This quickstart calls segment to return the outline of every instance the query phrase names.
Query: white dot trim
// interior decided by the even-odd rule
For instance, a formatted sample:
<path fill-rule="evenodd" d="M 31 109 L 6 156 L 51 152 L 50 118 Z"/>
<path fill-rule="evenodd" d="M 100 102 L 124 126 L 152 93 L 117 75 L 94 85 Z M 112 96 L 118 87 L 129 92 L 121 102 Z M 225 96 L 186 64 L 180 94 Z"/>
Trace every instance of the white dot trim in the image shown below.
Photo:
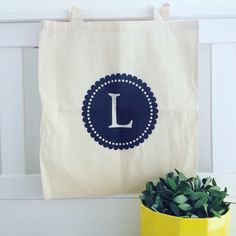
<path fill-rule="evenodd" d="M 88 122 L 90 125 L 91 129 L 96 136 L 105 143 L 112 144 L 110 145 L 117 146 L 126 146 L 130 144 L 132 145 L 132 144 L 137 142 L 145 136 L 151 125 L 153 117 L 153 108 L 151 100 L 148 94 L 147 93 L 139 84 L 126 79 L 113 79 L 108 81 L 103 84 L 99 85 L 92 94 L 89 100 L 87 108 L 87 116 Z M 116 82 L 128 83 L 136 87 L 140 90 L 142 91 L 146 98 L 147 98 L 150 110 L 150 118 L 146 128 L 145 129 L 141 135 L 137 138 L 133 140 L 129 141 L 125 142 L 127 143 L 122 143 L 112 142 L 107 140 L 103 137 L 97 133 L 97 132 L 91 123 L 90 112 L 90 107 L 92 103 L 94 96 L 95 98 L 96 93 L 98 93 L 101 88 L 111 83 L 115 83 Z"/>

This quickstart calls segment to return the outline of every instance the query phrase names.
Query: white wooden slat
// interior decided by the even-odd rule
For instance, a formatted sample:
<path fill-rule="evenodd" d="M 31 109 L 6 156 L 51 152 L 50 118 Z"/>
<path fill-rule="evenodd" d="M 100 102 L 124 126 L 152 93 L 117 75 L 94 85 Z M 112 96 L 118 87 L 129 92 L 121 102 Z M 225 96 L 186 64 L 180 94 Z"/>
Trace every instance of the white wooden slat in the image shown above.
<path fill-rule="evenodd" d="M 212 172 L 212 151 L 211 138 L 212 140 L 211 133 L 211 76 L 211 48 L 209 44 L 202 44 L 199 48 L 199 59 L 198 82 L 198 87 L 199 113 L 198 118 L 199 116 L 199 142 L 198 165 L 198 170 L 201 172 Z"/>
<path fill-rule="evenodd" d="M 28 11 L 24 9 L 25 10 L 13 11 L 8 11 L 10 10 L 4 11 L 0 10 L 0 22 L 3 23 L 16 22 L 20 23 L 25 22 L 38 22 L 45 19 L 56 20 L 67 20 L 68 18 L 68 11 L 66 10 L 40 10 L 28 10 Z"/>
<path fill-rule="evenodd" d="M 26 172 L 28 174 L 35 174 L 40 172 L 39 163 L 40 129 L 41 107 L 38 84 L 38 49 L 34 48 L 23 48 L 22 52 L 23 68 L 24 76 L 23 80 L 24 92 L 24 105 L 25 127 L 25 150 Z"/>
<path fill-rule="evenodd" d="M 41 25 L 40 23 L 0 23 L 0 47 L 38 47 L 38 41 Z M 215 42 L 219 43 L 236 42 L 236 19 L 206 19 L 199 21 L 199 43 L 215 43 Z M 100 20 L 103 15 L 99 13 L 88 12 L 86 17 L 94 18 L 98 17 Z M 128 17 L 128 15 L 124 15 L 124 13 L 118 11 L 115 16 L 118 17 Z M 135 18 L 135 15 L 130 15 L 129 18 L 132 19 L 137 19 L 138 13 Z M 149 19 L 151 16 L 149 14 Z"/>
<path fill-rule="evenodd" d="M 68 201 L 64 200 L 56 201 L 44 201 L 40 200 L 34 201 L 26 200 L 28 201 L 12 201 L 10 200 L 0 201 L 0 230 L 0 236 L 85 236 L 136 236 L 140 235 L 140 213 L 139 200 L 129 199 L 113 200 L 101 200 L 92 200 L 78 200 Z M 236 224 L 234 223 L 236 218 L 236 205 L 231 205 L 231 236 L 236 236 Z"/>
<path fill-rule="evenodd" d="M 121 5 L 119 1 L 115 4 L 107 0 L 104 0 L 104 4 L 100 4 L 101 6 L 106 5 L 106 10 L 102 7 L 98 7 L 97 8 L 95 4 L 91 4 L 89 1 L 85 0 L 76 4 L 76 2 L 69 4 L 64 4 L 46 8 L 44 3 L 44 7 L 31 7 L 27 4 L 24 8 L 16 8 L 16 6 L 13 10 L 5 9 L 1 8 L 0 15 L 0 22 L 32 22 L 39 21 L 44 19 L 59 20 L 68 20 L 68 10 L 72 6 L 76 6 L 84 12 L 87 18 L 114 18 L 120 17 L 129 19 L 130 18 L 150 18 L 151 15 L 150 6 L 160 7 L 163 3 L 163 1 L 147 2 L 149 1 L 138 2 L 134 0 L 127 2 L 125 6 Z M 215 4 L 209 7 L 206 7 L 206 4 L 202 5 L 198 3 L 196 4 L 190 5 L 186 3 L 179 6 L 176 4 L 169 1 L 171 5 L 170 11 L 170 15 L 171 19 L 193 19 L 226 18 L 231 18 L 236 17 L 236 6 L 218 6 Z"/>
<path fill-rule="evenodd" d="M 0 200 L 7 199 L 43 199 L 43 197 L 41 185 L 41 176 L 37 174 L 32 174 L 30 175 L 21 175 L 1 176 L 0 174 Z M 121 195 L 103 196 L 98 196 L 90 197 L 90 199 L 127 199 L 134 198 L 136 199 L 140 196 L 137 194 L 125 194 Z"/>
<path fill-rule="evenodd" d="M 38 45 L 38 40 L 40 29 L 40 23 L 0 23 L 0 47 L 34 47 Z"/>
<path fill-rule="evenodd" d="M 14 200 L 36 200 L 43 199 L 41 184 L 41 179 L 40 175 L 15 175 L 13 176 L 0 176 L 0 200 L 7 200 L 5 199 Z M 207 173 L 201 172 L 199 174 L 201 178 L 205 177 L 210 176 L 214 177 L 219 185 L 223 188 L 227 186 L 230 197 L 232 201 L 236 202 L 236 192 L 234 180 L 236 179 L 236 173 L 214 173 L 216 174 L 211 173 Z M 121 194 L 123 195 L 98 196 L 86 198 L 87 199 L 138 199 L 140 194 Z M 84 199 L 83 197 L 79 199 Z"/>
<path fill-rule="evenodd" d="M 40 23 L 12 23 L 10 24 L 0 24 L 0 31 L 3 37 L 0 37 L 0 46 L 5 47 L 19 47 L 24 46 L 28 47 L 37 46 L 38 44 L 38 36 L 40 27 Z M 214 27 L 216 28 L 218 22 L 214 20 L 202 20 L 200 23 L 200 43 L 202 43 L 211 42 L 208 37 L 202 37 L 201 34 L 203 35 L 206 34 L 210 35 L 211 33 L 210 28 L 211 28 L 213 23 L 215 23 Z M 212 22 L 214 22 L 210 24 L 208 24 L 208 29 L 206 26 L 204 31 L 201 30 L 203 25 L 203 24 L 207 23 Z M 229 33 L 228 35 L 229 35 L 227 39 L 229 43 L 230 42 L 234 40 L 232 34 L 231 38 Z M 234 20 L 229 20 L 229 19 L 224 23 L 228 23 L 226 25 L 230 22 L 234 24 Z M 224 34 L 224 25 L 222 25 L 220 29 L 221 29 L 222 34 Z M 228 27 L 225 27 L 226 32 L 228 31 Z M 222 43 L 225 39 L 223 38 L 221 42 Z M 24 166 L 20 169 L 24 170 Z M 5 167 L 4 167 L 6 170 L 6 164 L 5 162 Z M 4 131 L 1 130 L 2 134 Z M 24 35 L 25 33 L 27 37 Z M 13 168 L 14 170 L 14 167 L 10 167 Z M 219 38 L 218 41 L 220 41 Z M 217 35 L 216 38 L 218 37 Z M 16 49 L 11 49 L 14 50 Z"/>
<path fill-rule="evenodd" d="M 215 19 L 232 18 L 236 17 L 236 9 L 235 5 L 233 6 L 227 6 L 226 3 L 217 6 L 216 1 L 210 6 L 207 6 L 207 1 L 202 0 L 205 2 L 202 5 L 199 0 L 196 4 L 191 5 L 192 1 L 188 1 L 188 3 L 182 3 L 181 6 L 174 6 L 174 1 L 172 5 L 170 2 L 171 8 L 171 12 L 170 10 L 171 15 L 173 18 L 186 19 Z M 187 4 L 190 3 L 190 5 Z"/>
<path fill-rule="evenodd" d="M 236 103 L 236 94 L 235 90 L 236 86 L 236 44 L 213 44 L 212 47 L 212 118 L 213 140 L 213 154 L 214 158 L 213 167 L 214 172 L 236 172 Z M 233 182 L 233 178 L 229 181 Z"/>
<path fill-rule="evenodd" d="M 24 113 L 23 99 L 22 64 L 22 50 L 15 48 L 4 48 L 6 49 L 0 48 L 0 91 L 1 125 L 1 174 L 5 175 L 18 174 L 25 174 L 25 165 L 24 142 Z"/>
<path fill-rule="evenodd" d="M 45 235 L 56 236 L 110 236 L 135 236 L 140 235 L 140 211 L 139 200 L 130 199 L 126 200 L 112 200 L 78 200 L 68 201 L 64 200 L 56 201 L 8 201 L 0 201 L 0 222 L 1 236 L 32 236 L 30 235 L 39 236 Z M 233 223 L 236 216 L 236 205 L 231 205 L 232 217 L 232 221 Z M 236 224 L 231 223 L 231 236 L 236 236 Z"/>
<path fill-rule="evenodd" d="M 232 19 L 220 19 L 200 20 L 199 23 L 199 42 L 202 43 L 229 43 L 236 42 L 236 21 L 235 17 Z"/>
<path fill-rule="evenodd" d="M 140 235 L 140 220 L 139 199 L 80 199 L 67 201 L 68 200 L 40 201 L 42 200 L 33 201 L 29 200 L 25 201 L 0 201 L 0 235 L 3 236 L 136 236 Z"/>
<path fill-rule="evenodd" d="M 0 175 L 0 200 L 7 199 L 43 199 L 42 191 L 41 186 L 41 180 L 39 175 L 7 175 L 9 176 Z"/>

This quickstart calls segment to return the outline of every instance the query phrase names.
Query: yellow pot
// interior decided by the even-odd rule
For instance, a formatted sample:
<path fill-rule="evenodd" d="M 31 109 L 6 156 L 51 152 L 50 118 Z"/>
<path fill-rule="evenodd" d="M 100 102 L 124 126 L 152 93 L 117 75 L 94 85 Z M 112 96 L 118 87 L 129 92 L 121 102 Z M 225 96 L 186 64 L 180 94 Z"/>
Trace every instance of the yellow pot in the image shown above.
<path fill-rule="evenodd" d="M 213 217 L 215 218 L 185 218 L 172 216 L 165 214 L 155 212 L 146 207 L 141 203 L 141 236 L 230 236 L 230 210 L 224 215 L 219 218 Z"/>

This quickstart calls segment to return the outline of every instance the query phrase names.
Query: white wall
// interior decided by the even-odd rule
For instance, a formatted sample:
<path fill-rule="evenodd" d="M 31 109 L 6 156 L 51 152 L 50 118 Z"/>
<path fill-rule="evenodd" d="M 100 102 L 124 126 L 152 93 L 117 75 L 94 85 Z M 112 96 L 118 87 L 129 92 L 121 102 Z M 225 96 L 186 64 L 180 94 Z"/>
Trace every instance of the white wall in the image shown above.
<path fill-rule="evenodd" d="M 140 236 L 139 216 L 139 200 L 121 199 L 119 201 L 112 199 L 106 199 L 96 200 L 74 200 L 66 201 L 62 200 L 54 201 L 28 200 L 0 201 L 0 236 Z M 234 222 L 236 218 L 236 206 L 232 206 L 232 213 L 231 236 L 236 236 L 236 225 Z"/>
<path fill-rule="evenodd" d="M 49 1 L 25 1 L 7 0 L 9 1 L 0 1 L 0 21 L 15 22 L 19 23 L 0 23 L 0 67 L 0 154 L 0 236 L 72 236 L 76 235 L 87 236 L 114 236 L 118 235 L 131 236 L 139 236 L 139 201 L 135 195 L 111 196 L 106 198 L 51 201 L 43 201 L 42 197 L 38 163 L 39 125 L 40 107 L 37 86 L 37 49 L 32 48 L 37 46 L 40 25 L 36 23 L 29 23 L 38 19 L 51 18 L 65 19 L 67 15 L 66 9 L 74 3 L 83 9 L 87 9 L 86 14 L 91 17 L 102 15 L 133 17 L 151 17 L 150 13 L 143 8 L 155 4 L 159 5 L 160 1 L 133 0 L 129 1 L 118 0 L 114 1 L 105 0 L 99 1 L 86 0 L 74 1 L 65 0 Z M 236 110 L 229 108 L 236 104 L 234 89 L 236 87 L 235 68 L 236 55 L 234 49 L 236 41 L 236 2 L 218 0 L 212 1 L 179 1 L 171 1 L 173 6 L 172 17 L 179 18 L 201 18 L 199 39 L 201 44 L 200 51 L 199 68 L 200 138 L 199 169 L 204 172 L 209 172 L 216 177 L 220 184 L 228 186 L 232 197 L 236 197 L 236 187 L 233 181 L 236 177 L 235 150 L 236 141 L 234 129 L 229 129 L 236 126 Z M 236 225 L 232 223 L 231 236 L 236 236 Z M 236 207 L 233 206 L 233 222 L 236 218 Z M 214 17 L 218 19 L 201 19 Z M 94 10 L 103 9 L 100 13 Z M 132 8 L 139 8 L 139 10 L 132 10 Z M 104 9 L 113 9 L 111 12 Z"/>
<path fill-rule="evenodd" d="M 63 200 L 46 201 L 38 200 L 28 200 L 0 201 L 0 236 L 122 236 L 138 236 L 140 231 L 139 224 L 139 201 L 132 199 L 84 199 L 67 201 Z"/>
<path fill-rule="evenodd" d="M 49 1 L 45 0 L 23 0 L 19 1 L 15 0 L 9 0 L 7 1 L 0 1 L 0 7 L 1 11 L 30 10 L 59 10 L 57 9 L 63 10 L 72 4 L 80 6 L 81 8 L 90 9 L 102 9 L 106 8 L 109 9 L 114 8 L 112 9 L 131 8 L 140 8 L 145 7 L 148 5 L 154 5 L 158 6 L 165 2 L 169 2 L 172 6 L 177 7 L 185 8 L 186 7 L 204 7 L 205 9 L 209 7 L 214 8 L 235 7 L 235 0 L 206 0 L 208 1 L 200 0 L 171 0 L 167 1 L 159 0 L 132 0 L 128 1 L 118 0 L 114 0 L 110 1 L 104 0 L 95 1 L 91 0 L 53 0 Z"/>

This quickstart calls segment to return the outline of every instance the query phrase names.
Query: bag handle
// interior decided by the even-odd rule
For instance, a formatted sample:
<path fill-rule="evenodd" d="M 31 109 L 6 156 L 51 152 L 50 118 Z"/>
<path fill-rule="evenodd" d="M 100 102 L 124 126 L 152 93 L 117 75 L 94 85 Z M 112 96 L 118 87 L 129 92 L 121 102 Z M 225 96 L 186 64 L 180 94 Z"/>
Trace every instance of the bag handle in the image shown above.
<path fill-rule="evenodd" d="M 159 9 L 158 9 L 154 7 L 153 8 L 153 19 L 156 20 L 160 20 L 162 21 L 169 20 L 170 14 L 170 4 L 168 3 L 163 4 Z"/>
<path fill-rule="evenodd" d="M 74 21 L 77 20 L 75 21 L 83 22 L 85 17 L 84 16 L 81 10 L 74 6 L 70 9 L 69 13 L 69 17 L 70 21 Z"/>
<path fill-rule="evenodd" d="M 169 20 L 170 11 L 170 7 L 169 3 L 164 3 L 158 10 L 156 7 L 152 7 L 153 11 L 153 20 L 161 20 L 161 21 L 165 20 Z M 81 10 L 75 7 L 72 7 L 70 11 L 70 21 L 75 21 L 83 22 L 85 17 Z"/>

